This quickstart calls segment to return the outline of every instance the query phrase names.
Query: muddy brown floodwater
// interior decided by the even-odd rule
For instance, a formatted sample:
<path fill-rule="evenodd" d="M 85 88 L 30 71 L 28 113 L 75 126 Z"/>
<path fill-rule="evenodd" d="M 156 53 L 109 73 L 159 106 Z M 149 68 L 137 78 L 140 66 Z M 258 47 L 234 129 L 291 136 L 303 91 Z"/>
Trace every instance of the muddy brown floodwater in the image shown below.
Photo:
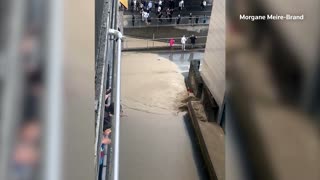
<path fill-rule="evenodd" d="M 187 93 L 184 83 L 184 78 L 179 71 L 177 66 L 169 60 L 154 54 L 129 52 L 131 53 L 123 53 L 122 72 L 122 103 L 124 111 L 124 115 L 121 119 L 120 148 L 120 180 L 188 180 L 207 179 L 207 178 L 199 150 L 195 142 L 194 135 L 189 123 L 188 116 L 183 112 L 179 112 L 178 108 L 181 104 L 181 100 L 186 97 Z"/>

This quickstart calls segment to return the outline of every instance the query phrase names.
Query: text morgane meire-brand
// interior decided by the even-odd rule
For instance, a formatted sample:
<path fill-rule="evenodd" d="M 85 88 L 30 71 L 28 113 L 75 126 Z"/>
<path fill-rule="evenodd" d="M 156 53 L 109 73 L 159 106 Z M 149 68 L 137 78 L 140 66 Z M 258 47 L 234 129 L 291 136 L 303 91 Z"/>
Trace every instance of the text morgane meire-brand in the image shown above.
<path fill-rule="evenodd" d="M 263 15 L 250 15 L 240 14 L 239 17 L 240 20 L 256 21 L 273 20 L 302 20 L 304 19 L 304 15 L 292 15 L 288 14 L 284 15 L 275 15 L 271 14 Z"/>

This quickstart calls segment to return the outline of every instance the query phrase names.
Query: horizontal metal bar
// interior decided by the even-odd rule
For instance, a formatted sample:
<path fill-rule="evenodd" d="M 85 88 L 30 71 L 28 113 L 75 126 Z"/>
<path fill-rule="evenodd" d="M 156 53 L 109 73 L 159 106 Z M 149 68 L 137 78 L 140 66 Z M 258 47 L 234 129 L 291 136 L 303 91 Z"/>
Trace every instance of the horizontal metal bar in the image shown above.
<path fill-rule="evenodd" d="M 165 40 L 169 40 L 172 38 L 162 38 L 148 39 L 137 39 L 139 38 L 134 39 L 130 39 L 124 38 L 123 40 L 126 42 L 137 41 L 141 41 L 139 40 L 144 41 L 154 41 Z M 207 36 L 197 36 L 196 35 L 197 39 L 207 38 Z M 174 39 L 181 39 L 181 37 L 171 37 Z"/>
<path fill-rule="evenodd" d="M 171 18 L 158 18 L 152 17 L 154 18 L 150 18 L 148 19 L 155 20 L 160 20 L 158 19 L 166 20 L 175 19 L 175 20 L 179 18 L 176 16 L 175 16 Z M 190 17 L 184 16 L 185 17 L 180 17 L 181 21 L 183 19 L 189 19 L 191 18 Z M 126 20 L 132 20 L 132 17 L 125 17 L 127 18 L 123 18 Z M 204 16 L 198 16 L 198 17 L 199 20 L 204 18 Z M 144 18 L 135 18 L 136 22 L 137 20 L 141 20 Z M 211 18 L 211 16 L 205 16 L 206 20 L 207 19 Z M 197 19 L 196 15 L 195 17 L 194 15 L 191 19 L 195 19 Z M 140 15 L 135 15 L 135 17 L 138 16 L 142 16 Z"/>

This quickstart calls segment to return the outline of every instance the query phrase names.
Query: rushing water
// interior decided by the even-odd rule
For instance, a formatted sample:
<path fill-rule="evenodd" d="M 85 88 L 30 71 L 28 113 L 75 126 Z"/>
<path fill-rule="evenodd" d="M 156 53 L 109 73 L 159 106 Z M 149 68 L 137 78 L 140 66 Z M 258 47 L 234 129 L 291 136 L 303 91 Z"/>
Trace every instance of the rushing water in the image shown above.
<path fill-rule="evenodd" d="M 168 58 L 169 54 L 133 53 L 126 53 L 123 57 L 122 86 L 122 103 L 124 110 L 124 115 L 121 119 L 120 146 L 120 180 L 189 180 L 208 179 L 201 156 L 199 148 L 196 142 L 194 132 L 190 125 L 190 121 L 185 113 L 176 113 L 175 106 L 180 101 L 179 96 L 186 92 L 183 76 L 179 72 L 187 60 L 182 60 L 178 62 L 185 62 L 179 66 L 179 64 L 173 62 L 175 57 L 182 58 L 178 55 L 174 55 Z"/>
<path fill-rule="evenodd" d="M 187 180 L 208 179 L 206 174 L 198 147 L 195 143 L 194 134 L 188 120 L 188 116 L 178 115 L 164 115 L 152 114 L 129 109 L 125 109 L 125 117 L 123 117 L 121 122 L 120 155 L 120 180 Z"/>

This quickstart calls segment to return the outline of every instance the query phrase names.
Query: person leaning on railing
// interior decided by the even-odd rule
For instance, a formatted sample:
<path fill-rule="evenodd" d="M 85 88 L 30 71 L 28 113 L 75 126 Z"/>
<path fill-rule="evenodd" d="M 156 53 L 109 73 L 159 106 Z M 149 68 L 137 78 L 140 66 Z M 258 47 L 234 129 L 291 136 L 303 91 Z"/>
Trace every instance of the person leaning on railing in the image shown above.
<path fill-rule="evenodd" d="M 185 47 L 187 39 L 184 34 L 183 37 L 181 39 L 182 50 L 185 51 Z"/>
<path fill-rule="evenodd" d="M 194 48 L 196 41 L 197 37 L 194 35 L 193 35 L 190 37 L 189 38 L 191 42 L 191 47 Z"/>
<path fill-rule="evenodd" d="M 162 19 L 163 14 L 160 10 L 160 13 L 158 15 L 158 20 L 162 25 L 163 20 Z"/>
<path fill-rule="evenodd" d="M 132 15 L 132 26 L 136 25 L 135 24 L 135 17 L 136 16 Z"/>
<path fill-rule="evenodd" d="M 192 18 L 193 19 L 192 13 L 190 13 L 189 16 L 189 24 L 193 23 L 192 22 Z"/>
<path fill-rule="evenodd" d="M 181 18 L 180 14 L 179 13 L 177 19 L 176 23 L 179 24 L 180 24 Z"/>
<path fill-rule="evenodd" d="M 173 38 L 170 38 L 169 43 L 170 48 L 172 49 L 174 45 L 175 41 Z"/>
<path fill-rule="evenodd" d="M 205 24 L 207 20 L 207 16 L 205 14 L 203 17 L 203 24 Z"/>
<path fill-rule="evenodd" d="M 195 19 L 195 23 L 198 24 L 199 22 L 199 16 L 196 16 Z"/>

